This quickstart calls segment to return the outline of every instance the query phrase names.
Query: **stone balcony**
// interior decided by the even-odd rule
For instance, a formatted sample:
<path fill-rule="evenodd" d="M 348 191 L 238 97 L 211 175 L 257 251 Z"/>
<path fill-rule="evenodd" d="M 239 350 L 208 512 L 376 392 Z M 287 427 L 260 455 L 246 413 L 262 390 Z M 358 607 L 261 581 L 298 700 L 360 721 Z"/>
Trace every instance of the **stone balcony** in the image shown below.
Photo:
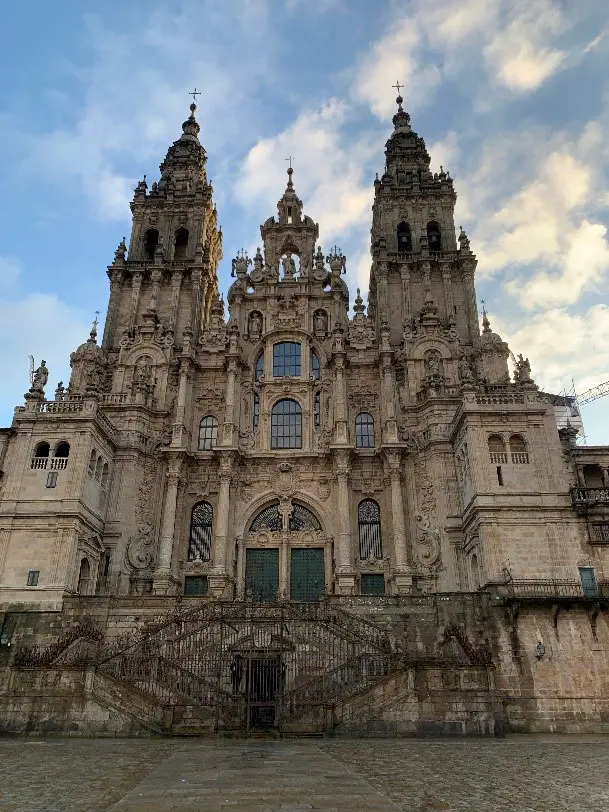
<path fill-rule="evenodd" d="M 503 584 L 494 584 L 489 587 L 489 591 L 497 597 L 507 599 L 515 599 L 527 602 L 547 602 L 551 603 L 572 602 L 585 602 L 609 599 L 609 582 L 601 581 L 596 583 L 594 588 L 584 589 L 580 581 L 548 579 L 523 579 L 510 581 Z"/>
<path fill-rule="evenodd" d="M 578 513 L 585 513 L 592 509 L 609 509 L 609 488 L 604 488 L 576 487 L 571 489 L 571 497 L 573 506 Z"/>

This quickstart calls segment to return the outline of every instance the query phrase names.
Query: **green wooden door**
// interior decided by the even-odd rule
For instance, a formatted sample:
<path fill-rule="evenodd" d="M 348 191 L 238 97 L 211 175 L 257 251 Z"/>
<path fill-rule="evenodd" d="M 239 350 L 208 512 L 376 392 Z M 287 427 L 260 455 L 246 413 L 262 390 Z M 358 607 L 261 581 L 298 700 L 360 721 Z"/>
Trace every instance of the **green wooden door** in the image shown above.
<path fill-rule="evenodd" d="M 325 585 L 324 552 L 323 548 L 301 549 L 291 549 L 290 590 L 290 599 L 296 601 L 315 601 L 325 592 Z"/>
<path fill-rule="evenodd" d="M 278 549 L 246 549 L 246 571 L 245 578 L 247 595 L 257 602 L 273 602 L 277 600 L 279 573 Z"/>

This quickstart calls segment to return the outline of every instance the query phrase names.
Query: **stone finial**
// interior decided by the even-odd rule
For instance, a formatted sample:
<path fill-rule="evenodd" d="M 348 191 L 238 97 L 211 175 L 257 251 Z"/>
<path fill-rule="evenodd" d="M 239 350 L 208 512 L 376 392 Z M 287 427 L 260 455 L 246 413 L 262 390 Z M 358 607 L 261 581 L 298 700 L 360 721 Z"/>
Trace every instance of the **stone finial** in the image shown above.
<path fill-rule="evenodd" d="M 123 237 L 116 250 L 114 256 L 114 265 L 121 264 L 125 263 L 126 251 L 126 246 L 125 237 Z"/>
<path fill-rule="evenodd" d="M 360 313 L 364 313 L 365 309 L 362 298 L 360 292 L 360 288 L 357 288 L 357 293 L 353 309 L 356 314 Z"/>
<path fill-rule="evenodd" d="M 342 273 L 346 273 L 346 258 L 342 253 L 340 248 L 335 245 L 326 258 L 326 262 L 328 262 L 333 275 L 339 275 Z"/>

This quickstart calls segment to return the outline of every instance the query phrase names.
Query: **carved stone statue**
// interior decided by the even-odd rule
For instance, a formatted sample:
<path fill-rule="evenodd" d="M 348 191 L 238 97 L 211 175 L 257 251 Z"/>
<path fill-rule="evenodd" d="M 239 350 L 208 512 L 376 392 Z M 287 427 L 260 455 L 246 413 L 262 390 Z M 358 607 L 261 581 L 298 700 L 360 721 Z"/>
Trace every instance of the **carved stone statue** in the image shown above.
<path fill-rule="evenodd" d="M 460 381 L 464 384 L 472 384 L 474 379 L 471 368 L 466 357 L 462 355 L 458 365 L 458 373 Z"/>
<path fill-rule="evenodd" d="M 521 384 L 532 383 L 531 370 L 530 363 L 528 358 L 524 359 L 522 354 L 519 354 L 516 364 L 516 368 L 514 372 L 514 381 Z"/>
<path fill-rule="evenodd" d="M 250 314 L 249 321 L 249 335 L 252 337 L 259 337 L 261 333 L 262 329 L 262 317 L 258 311 L 254 311 Z"/>
<path fill-rule="evenodd" d="M 283 271 L 283 278 L 287 280 L 294 278 L 296 271 L 296 266 L 293 258 L 291 252 L 287 252 L 285 256 L 282 261 Z"/>
<path fill-rule="evenodd" d="M 322 310 L 317 310 L 314 315 L 314 328 L 315 332 L 326 333 L 328 325 L 327 314 Z"/>
<path fill-rule="evenodd" d="M 34 371 L 31 389 L 30 391 L 44 394 L 44 388 L 48 380 L 49 372 L 45 360 L 42 360 L 40 366 Z"/>

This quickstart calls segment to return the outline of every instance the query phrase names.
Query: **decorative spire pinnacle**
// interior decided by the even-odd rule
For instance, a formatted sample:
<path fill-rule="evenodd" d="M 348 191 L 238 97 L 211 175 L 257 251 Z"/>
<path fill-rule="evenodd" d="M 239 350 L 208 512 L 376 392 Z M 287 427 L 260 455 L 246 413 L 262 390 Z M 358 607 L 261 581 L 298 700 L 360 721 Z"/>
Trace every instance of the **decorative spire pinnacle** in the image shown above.
<path fill-rule="evenodd" d="M 293 191 L 294 189 L 292 178 L 293 172 L 292 164 L 293 156 L 289 155 L 285 160 L 289 162 L 289 166 L 287 170 L 288 178 L 287 186 L 286 191 Z"/>
<path fill-rule="evenodd" d="M 193 95 L 193 101 L 190 105 L 190 115 L 186 121 L 182 125 L 183 134 L 182 139 L 188 138 L 198 140 L 198 135 L 200 131 L 200 127 L 195 117 L 195 113 L 197 109 L 196 97 L 202 93 L 195 88 L 189 95 Z"/>
<path fill-rule="evenodd" d="M 89 338 L 87 343 L 97 344 L 97 329 L 99 321 L 98 322 L 99 311 L 95 311 L 95 318 L 92 324 L 92 328 L 91 329 Z"/>
<path fill-rule="evenodd" d="M 485 333 L 491 333 L 491 328 L 486 309 L 485 308 L 485 304 L 484 300 L 481 300 L 483 317 L 482 319 L 483 331 Z"/>
<path fill-rule="evenodd" d="M 364 313 L 365 309 L 362 298 L 360 292 L 360 288 L 357 288 L 357 293 L 353 309 L 355 314 Z"/>
<path fill-rule="evenodd" d="M 404 110 L 402 106 L 404 100 L 399 90 L 404 87 L 398 80 L 395 85 L 391 86 L 398 90 L 398 94 L 396 98 L 396 102 L 398 106 L 398 110 L 393 119 L 393 123 L 396 131 L 410 131 L 410 115 L 406 112 Z"/>

